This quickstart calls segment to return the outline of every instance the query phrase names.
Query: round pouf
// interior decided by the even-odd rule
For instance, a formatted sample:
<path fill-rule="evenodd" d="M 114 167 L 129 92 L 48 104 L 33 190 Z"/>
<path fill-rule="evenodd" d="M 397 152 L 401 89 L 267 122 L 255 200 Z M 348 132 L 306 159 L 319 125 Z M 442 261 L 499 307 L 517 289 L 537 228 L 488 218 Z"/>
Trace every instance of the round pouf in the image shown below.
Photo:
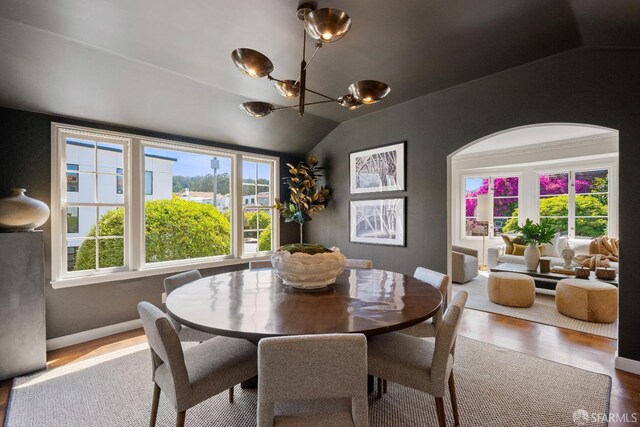
<path fill-rule="evenodd" d="M 488 295 L 490 300 L 497 304 L 514 307 L 529 307 L 534 304 L 535 296 L 535 283 L 532 277 L 523 274 L 504 272 L 497 272 L 490 274 L 488 282 Z"/>
<path fill-rule="evenodd" d="M 570 279 L 564 279 L 559 281 L 556 287 L 556 307 L 559 313 L 570 317 L 589 322 L 606 323 L 612 323 L 616 321 L 618 314 L 618 288 L 613 285 L 597 281 L 590 280 Z"/>

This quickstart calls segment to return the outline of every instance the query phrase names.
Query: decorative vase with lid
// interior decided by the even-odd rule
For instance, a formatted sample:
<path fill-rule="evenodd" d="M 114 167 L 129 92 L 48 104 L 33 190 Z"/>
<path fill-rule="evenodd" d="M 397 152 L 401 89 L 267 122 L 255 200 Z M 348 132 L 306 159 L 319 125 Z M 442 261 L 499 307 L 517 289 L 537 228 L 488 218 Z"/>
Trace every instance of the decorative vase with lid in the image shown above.
<path fill-rule="evenodd" d="M 0 230 L 6 232 L 11 232 L 32 231 L 46 222 L 49 217 L 50 211 L 48 207 L 44 202 L 28 197 L 24 194 L 27 190 L 20 188 L 15 188 L 10 190 L 10 196 L 0 199 Z"/>

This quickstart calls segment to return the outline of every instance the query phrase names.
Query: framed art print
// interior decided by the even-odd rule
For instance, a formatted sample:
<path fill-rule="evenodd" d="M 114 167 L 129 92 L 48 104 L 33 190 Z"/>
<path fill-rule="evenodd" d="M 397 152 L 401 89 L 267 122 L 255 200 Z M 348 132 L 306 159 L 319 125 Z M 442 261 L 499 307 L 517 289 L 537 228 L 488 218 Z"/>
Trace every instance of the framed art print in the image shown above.
<path fill-rule="evenodd" d="M 365 200 L 354 200 L 350 202 L 350 241 L 356 243 L 363 243 L 398 246 L 405 246 L 406 237 L 405 228 L 405 197 L 401 198 Z"/>
<path fill-rule="evenodd" d="M 405 167 L 405 163 L 406 141 L 402 142 L 350 153 L 350 193 L 353 194 L 394 191 L 404 191 L 406 174 Z"/>

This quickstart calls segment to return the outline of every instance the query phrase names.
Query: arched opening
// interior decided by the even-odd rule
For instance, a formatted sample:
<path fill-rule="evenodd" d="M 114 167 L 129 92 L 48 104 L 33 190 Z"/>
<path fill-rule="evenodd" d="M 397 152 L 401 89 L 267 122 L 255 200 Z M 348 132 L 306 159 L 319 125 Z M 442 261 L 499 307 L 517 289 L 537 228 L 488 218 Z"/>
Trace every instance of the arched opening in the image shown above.
<path fill-rule="evenodd" d="M 617 246 L 602 249 L 603 257 L 591 258 L 594 246 L 591 242 L 600 237 L 607 237 L 605 243 L 618 243 L 618 132 L 613 129 L 583 124 L 563 123 L 544 123 L 504 130 L 471 142 L 448 156 L 448 239 L 454 254 L 449 257 L 449 270 L 455 281 L 466 283 L 456 285 L 470 293 L 469 307 L 617 339 L 617 323 L 606 324 L 581 321 L 560 314 L 555 307 L 554 290 L 559 278 L 572 278 L 556 270 L 566 264 L 562 252 L 568 245 L 575 253 L 574 263 L 607 264 L 618 272 Z M 487 294 L 487 279 L 492 269 L 519 272 L 534 278 L 536 289 L 535 304 L 526 310 L 512 308 L 491 301 Z M 527 219 L 552 228 L 556 234 L 551 242 L 544 245 L 542 256 L 555 268 L 548 273 L 539 269 L 534 272 L 525 269 L 524 243 L 515 239 L 517 226 Z M 456 253 L 463 252 L 466 257 L 476 254 L 479 272 L 470 271 L 468 258 L 460 265 L 460 255 Z"/>

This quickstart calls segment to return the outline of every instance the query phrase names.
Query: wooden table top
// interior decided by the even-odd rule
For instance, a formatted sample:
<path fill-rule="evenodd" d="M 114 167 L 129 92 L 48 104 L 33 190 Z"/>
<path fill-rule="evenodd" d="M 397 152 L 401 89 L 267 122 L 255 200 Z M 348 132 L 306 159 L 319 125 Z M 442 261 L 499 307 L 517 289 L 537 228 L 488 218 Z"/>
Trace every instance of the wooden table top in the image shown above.
<path fill-rule="evenodd" d="M 368 336 L 399 330 L 419 323 L 433 316 L 441 305 L 442 300 L 440 292 L 432 286 L 410 276 L 384 270 L 346 269 L 327 290 L 313 291 L 301 291 L 284 284 L 273 269 L 256 269 L 239 271 L 206 277 L 178 288 L 167 297 L 166 305 L 168 313 L 179 322 L 195 329 L 220 335 L 242 338 L 256 341 L 263 337 L 304 334 L 361 332 Z"/>

